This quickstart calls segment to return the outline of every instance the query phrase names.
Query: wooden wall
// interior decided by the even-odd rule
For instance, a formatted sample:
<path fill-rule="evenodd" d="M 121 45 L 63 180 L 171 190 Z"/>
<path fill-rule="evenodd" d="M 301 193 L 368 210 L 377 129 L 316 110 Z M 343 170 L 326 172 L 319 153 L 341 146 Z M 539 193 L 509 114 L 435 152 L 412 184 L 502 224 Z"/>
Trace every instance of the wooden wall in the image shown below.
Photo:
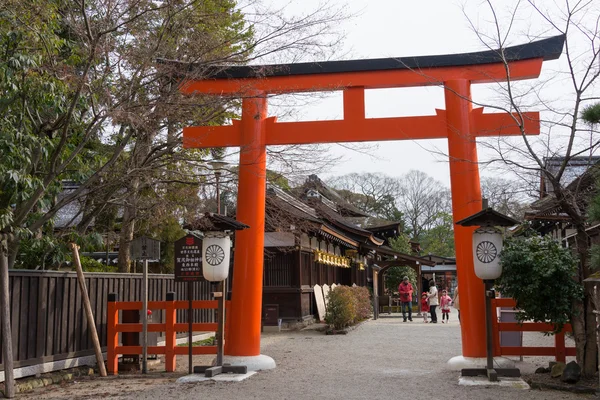
<path fill-rule="evenodd" d="M 282 249 L 278 252 L 271 250 L 265 254 L 263 284 L 263 305 L 272 304 L 279 304 L 279 318 L 300 320 L 316 313 L 313 290 L 314 285 L 334 284 L 367 286 L 367 270 L 358 270 L 358 267 L 344 268 L 321 264 L 314 261 L 313 251 L 290 248 Z"/>
<path fill-rule="evenodd" d="M 75 272 L 52 272 L 21 270 L 10 270 L 9 275 L 13 352 L 15 359 L 15 367 L 20 367 L 75 357 L 94 354 L 87 326 L 87 321 Z M 101 345 L 106 346 L 106 328 L 107 294 L 117 292 L 119 301 L 141 301 L 142 274 L 85 273 L 86 282 Z M 167 292 L 174 291 L 177 299 L 187 299 L 187 283 L 175 283 L 173 275 L 161 275 L 149 274 L 148 300 L 165 300 Z M 208 282 L 195 283 L 194 296 L 197 300 L 209 300 L 210 290 Z M 213 322 L 213 312 L 209 310 L 196 310 L 194 317 L 195 322 Z M 152 317 L 154 322 L 164 322 L 164 312 L 155 311 Z M 178 310 L 178 321 L 187 322 L 187 310 Z M 2 357 L 0 347 L 0 371 Z"/>

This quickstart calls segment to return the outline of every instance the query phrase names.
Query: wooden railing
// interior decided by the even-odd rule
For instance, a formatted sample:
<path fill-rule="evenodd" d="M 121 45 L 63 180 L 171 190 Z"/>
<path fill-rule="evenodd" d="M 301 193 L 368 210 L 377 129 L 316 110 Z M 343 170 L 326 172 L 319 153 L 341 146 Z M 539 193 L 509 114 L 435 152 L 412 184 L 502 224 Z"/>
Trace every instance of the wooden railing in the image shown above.
<path fill-rule="evenodd" d="M 175 369 L 177 355 L 184 355 L 189 353 L 189 347 L 176 347 L 176 333 L 183 332 L 189 332 L 189 324 L 185 322 L 177 323 L 177 310 L 189 309 L 189 302 L 184 300 L 175 301 L 175 292 L 168 292 L 166 301 L 148 301 L 148 309 L 165 311 L 166 319 L 164 323 L 148 323 L 148 332 L 165 332 L 165 346 L 148 346 L 147 354 L 165 355 L 165 370 L 172 373 Z M 107 329 L 108 333 L 107 344 L 107 371 L 115 376 L 118 372 L 118 356 L 124 354 L 142 354 L 142 346 L 125 346 L 119 345 L 119 333 L 128 332 L 142 332 L 142 323 L 119 323 L 119 310 L 142 310 L 142 302 L 138 301 L 120 302 L 116 300 L 116 294 L 110 293 L 108 300 L 108 314 Z M 194 310 L 203 309 L 217 309 L 219 303 L 215 300 L 196 300 L 191 303 Z M 217 323 L 192 323 L 192 331 L 199 332 L 217 332 Z M 192 349 L 193 355 L 212 354 L 217 354 L 217 346 L 197 346 Z"/>
<path fill-rule="evenodd" d="M 565 332 L 572 332 L 572 328 L 570 324 L 566 324 L 561 332 L 554 335 L 555 347 L 511 346 L 500 346 L 500 332 L 550 332 L 554 329 L 552 324 L 528 322 L 521 323 L 511 322 L 498 322 L 497 313 L 497 307 L 510 307 L 515 308 L 516 304 L 514 300 L 510 298 L 497 298 L 492 300 L 492 313 L 494 345 L 494 356 L 554 356 L 557 362 L 565 362 L 567 356 L 576 356 L 576 349 L 573 347 L 566 347 L 565 342 Z"/>

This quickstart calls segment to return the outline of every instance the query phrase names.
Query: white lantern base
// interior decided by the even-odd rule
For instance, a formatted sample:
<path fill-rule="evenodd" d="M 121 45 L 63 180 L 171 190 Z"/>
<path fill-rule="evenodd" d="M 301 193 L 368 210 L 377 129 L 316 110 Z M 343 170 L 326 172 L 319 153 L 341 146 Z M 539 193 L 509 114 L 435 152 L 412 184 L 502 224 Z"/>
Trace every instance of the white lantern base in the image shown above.
<path fill-rule="evenodd" d="M 272 369 L 276 368 L 276 364 L 273 358 L 262 354 L 255 356 L 233 356 L 225 355 L 223 359 L 223 364 L 229 364 L 233 366 L 247 366 L 248 371 L 256 371 Z"/>
<path fill-rule="evenodd" d="M 463 369 L 482 368 L 486 368 L 487 364 L 487 358 L 483 357 L 481 358 L 469 357 L 457 356 L 450 359 L 447 363 L 449 369 L 455 371 L 460 371 Z M 494 357 L 493 361 L 494 368 L 515 368 L 515 362 L 512 360 L 505 357 Z"/>

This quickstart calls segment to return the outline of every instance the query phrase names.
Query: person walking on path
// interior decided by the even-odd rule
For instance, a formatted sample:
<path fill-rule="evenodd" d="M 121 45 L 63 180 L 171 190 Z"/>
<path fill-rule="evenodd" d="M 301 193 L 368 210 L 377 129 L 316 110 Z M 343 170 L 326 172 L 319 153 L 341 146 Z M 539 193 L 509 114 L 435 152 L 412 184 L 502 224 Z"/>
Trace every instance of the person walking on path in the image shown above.
<path fill-rule="evenodd" d="M 432 323 L 437 323 L 437 318 L 436 309 L 439 304 L 438 295 L 438 290 L 433 280 L 431 280 L 428 295 L 429 304 Z"/>
<path fill-rule="evenodd" d="M 412 301 L 413 289 L 412 285 L 409 281 L 407 276 L 405 276 L 400 284 L 398 288 L 402 308 L 403 322 L 407 321 L 406 313 L 406 309 L 408 309 L 408 320 L 412 322 Z"/>
<path fill-rule="evenodd" d="M 455 289 L 454 294 L 452 301 L 452 303 L 458 314 L 458 319 L 460 323 L 460 313 L 459 302 L 459 298 L 458 285 Z"/>
<path fill-rule="evenodd" d="M 427 291 L 422 293 L 421 304 L 421 312 L 423 316 L 424 323 L 428 323 L 428 318 L 427 316 L 430 310 L 428 299 L 428 295 Z"/>
<path fill-rule="evenodd" d="M 450 304 L 451 306 L 452 300 L 447 294 L 447 290 L 442 290 L 442 295 L 440 299 L 440 306 L 442 314 L 442 323 L 444 323 L 444 319 L 446 319 L 446 322 L 449 322 Z"/>

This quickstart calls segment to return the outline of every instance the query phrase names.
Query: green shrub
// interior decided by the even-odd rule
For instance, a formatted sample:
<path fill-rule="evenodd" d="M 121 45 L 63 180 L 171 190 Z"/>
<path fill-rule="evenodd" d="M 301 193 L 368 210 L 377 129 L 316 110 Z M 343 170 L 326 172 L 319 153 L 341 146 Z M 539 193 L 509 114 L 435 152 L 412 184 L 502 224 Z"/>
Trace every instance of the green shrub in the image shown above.
<path fill-rule="evenodd" d="M 329 301 L 325 318 L 325 320 L 334 330 L 339 330 L 367 319 L 371 317 L 372 313 L 372 304 L 369 291 L 366 287 L 358 287 L 338 286 L 328 293 L 328 297 Z"/>
<path fill-rule="evenodd" d="M 555 332 L 560 331 L 565 323 L 569 322 L 573 302 L 583 298 L 583 288 L 575 280 L 577 272 L 577 261 L 570 250 L 562 247 L 559 243 L 548 236 L 542 237 L 533 237 L 519 237 L 506 240 L 500 256 L 503 269 L 502 275 L 496 282 L 496 287 L 504 297 L 511 297 L 515 299 L 517 308 L 521 310 L 517 315 L 518 321 L 532 320 L 536 322 L 546 322 L 554 324 Z"/>
<path fill-rule="evenodd" d="M 336 330 L 341 330 L 353 324 L 357 317 L 356 314 L 356 299 L 351 288 L 344 286 L 337 286 L 336 288 L 329 292 L 327 309 L 325 319 L 326 323 L 328 324 Z"/>
<path fill-rule="evenodd" d="M 414 269 L 410 267 L 406 266 L 395 266 L 389 268 L 385 273 L 385 281 L 386 289 L 391 293 L 398 292 L 398 287 L 403 280 L 403 276 L 408 276 L 410 282 L 413 286 L 413 288 L 417 288 L 417 275 Z"/>
<path fill-rule="evenodd" d="M 356 318 L 355 322 L 359 322 L 370 318 L 372 314 L 372 303 L 369 291 L 366 287 L 352 287 L 350 288 L 356 300 Z"/>
<path fill-rule="evenodd" d="M 117 272 L 117 266 L 110 266 L 112 265 L 107 266 L 104 264 L 90 257 L 80 257 L 83 272 Z M 76 268 L 73 266 L 74 270 Z"/>

